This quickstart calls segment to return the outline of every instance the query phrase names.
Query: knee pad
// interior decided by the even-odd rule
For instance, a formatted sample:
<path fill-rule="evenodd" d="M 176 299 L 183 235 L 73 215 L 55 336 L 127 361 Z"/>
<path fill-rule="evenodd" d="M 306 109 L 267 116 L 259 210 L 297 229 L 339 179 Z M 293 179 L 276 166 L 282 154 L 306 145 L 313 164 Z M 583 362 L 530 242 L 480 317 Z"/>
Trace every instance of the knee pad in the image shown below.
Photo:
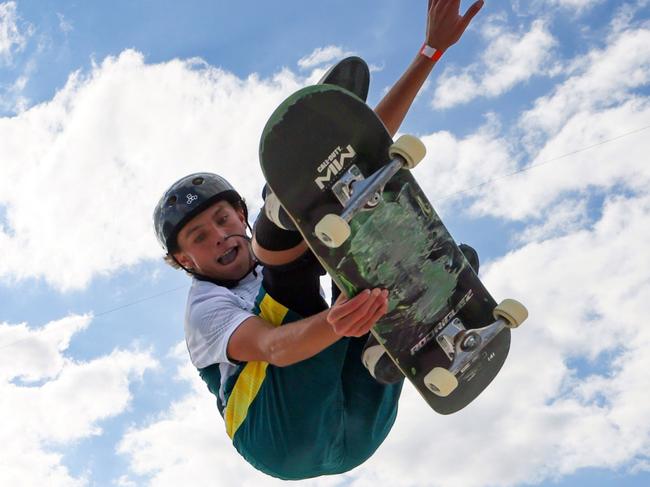
<path fill-rule="evenodd" d="M 291 249 L 299 244 L 303 240 L 301 235 L 298 231 L 284 230 L 278 226 L 268 218 L 263 208 L 259 213 L 254 225 L 253 232 L 258 243 L 262 247 L 270 251 L 278 251 Z"/>

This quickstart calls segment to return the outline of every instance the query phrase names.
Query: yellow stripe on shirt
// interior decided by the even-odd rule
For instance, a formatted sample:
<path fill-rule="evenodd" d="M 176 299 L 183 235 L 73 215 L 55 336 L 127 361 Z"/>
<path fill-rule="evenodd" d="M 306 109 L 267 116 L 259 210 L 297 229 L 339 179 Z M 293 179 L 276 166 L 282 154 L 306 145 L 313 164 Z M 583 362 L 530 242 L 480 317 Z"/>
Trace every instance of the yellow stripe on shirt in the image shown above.
<path fill-rule="evenodd" d="M 257 395 L 265 378 L 268 362 L 249 362 L 244 368 L 238 378 L 229 397 L 224 413 L 227 433 L 232 439 L 246 417 L 250 406 Z M 280 326 L 289 310 L 283 305 L 274 300 L 270 295 L 266 294 L 260 304 L 260 317 L 266 321 L 276 326 Z"/>
<path fill-rule="evenodd" d="M 266 321 L 276 326 L 280 326 L 289 310 L 288 308 L 276 301 L 268 294 L 266 294 L 260 304 L 260 317 Z"/>

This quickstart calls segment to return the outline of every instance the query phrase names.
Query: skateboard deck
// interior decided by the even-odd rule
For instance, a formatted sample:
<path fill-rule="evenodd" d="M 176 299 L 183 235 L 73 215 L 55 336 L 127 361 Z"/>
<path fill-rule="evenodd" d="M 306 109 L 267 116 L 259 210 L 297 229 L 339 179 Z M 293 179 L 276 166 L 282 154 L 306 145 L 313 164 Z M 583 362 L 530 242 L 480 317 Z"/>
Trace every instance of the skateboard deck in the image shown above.
<path fill-rule="evenodd" d="M 511 339 L 510 328 L 522 320 L 508 315 L 510 307 L 497 319 L 493 314 L 497 304 L 470 266 L 411 173 L 402 164 L 409 156 L 399 157 L 389 153 L 393 140 L 378 117 L 361 99 L 336 86 L 316 85 L 298 91 L 279 106 L 266 124 L 260 141 L 260 161 L 265 178 L 313 251 L 336 284 L 350 297 L 367 288 L 381 287 L 389 290 L 389 311 L 374 327 L 372 332 L 404 374 L 433 409 L 442 414 L 450 414 L 466 406 L 482 392 L 499 372 L 508 354 Z M 323 231 L 322 222 L 330 217 L 345 227 L 342 235 L 336 225 Z"/>

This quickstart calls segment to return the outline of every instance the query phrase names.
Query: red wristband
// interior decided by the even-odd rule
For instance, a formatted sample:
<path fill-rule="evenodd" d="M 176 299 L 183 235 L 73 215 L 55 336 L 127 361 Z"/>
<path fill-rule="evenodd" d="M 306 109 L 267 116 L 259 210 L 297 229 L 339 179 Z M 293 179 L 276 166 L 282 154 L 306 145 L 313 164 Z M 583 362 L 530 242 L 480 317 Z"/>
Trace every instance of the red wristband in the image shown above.
<path fill-rule="evenodd" d="M 430 46 L 425 42 L 422 47 L 419 54 L 435 62 L 439 60 L 443 56 L 444 51 L 436 49 Z"/>

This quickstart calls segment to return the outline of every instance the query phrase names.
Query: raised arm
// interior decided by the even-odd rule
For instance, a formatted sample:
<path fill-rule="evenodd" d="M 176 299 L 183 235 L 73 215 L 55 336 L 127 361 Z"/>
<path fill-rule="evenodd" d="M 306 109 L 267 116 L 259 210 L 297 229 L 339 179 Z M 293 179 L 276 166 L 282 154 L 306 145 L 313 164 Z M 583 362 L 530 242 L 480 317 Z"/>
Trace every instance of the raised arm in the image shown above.
<path fill-rule="evenodd" d="M 404 73 L 375 108 L 375 112 L 383 121 L 392 136 L 396 133 L 410 108 L 413 101 L 441 55 L 450 47 L 458 41 L 474 17 L 480 10 L 484 4 L 483 0 L 476 1 L 467 11 L 464 15 L 460 15 L 460 0 L 429 0 L 428 5 L 426 34 L 424 46 L 428 46 L 437 54 L 430 54 L 432 50 L 426 49 L 421 50 Z"/>

